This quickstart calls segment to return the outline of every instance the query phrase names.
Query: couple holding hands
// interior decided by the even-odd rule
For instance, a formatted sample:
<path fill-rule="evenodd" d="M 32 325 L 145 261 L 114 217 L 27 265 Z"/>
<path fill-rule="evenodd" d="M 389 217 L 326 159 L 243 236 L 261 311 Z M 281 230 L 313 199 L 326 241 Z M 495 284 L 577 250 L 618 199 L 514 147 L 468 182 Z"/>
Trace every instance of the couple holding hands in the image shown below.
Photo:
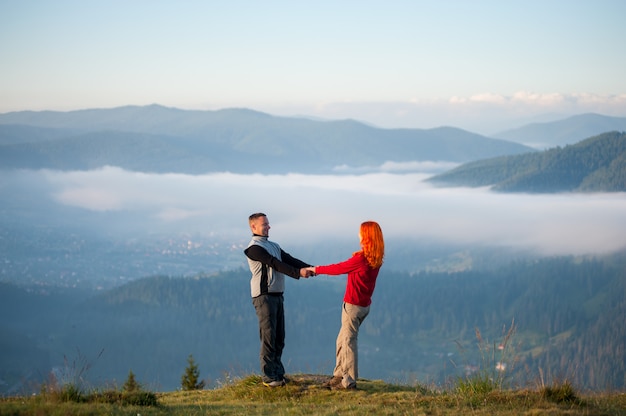
<path fill-rule="evenodd" d="M 312 266 L 288 254 L 276 243 L 268 239 L 270 226 L 267 216 L 263 213 L 256 213 L 249 216 L 249 225 L 253 235 L 245 251 L 252 276 L 250 281 L 252 301 L 258 318 L 261 347 L 260 352 L 260 361 L 263 384 L 269 387 L 275 387 L 286 385 L 285 370 L 281 360 L 284 347 L 285 328 L 283 298 L 285 275 L 298 279 L 320 274 L 331 275 L 340 275 L 347 274 L 347 283 L 343 301 L 341 326 L 336 343 L 336 365 L 333 372 L 333 377 L 325 384 L 332 389 L 355 389 L 358 376 L 358 357 L 357 342 L 359 327 L 369 313 L 372 295 L 384 255 L 384 241 L 382 231 L 378 223 L 371 221 L 363 222 L 360 227 L 359 236 L 361 249 L 353 253 L 350 258 L 340 263 L 318 266 Z"/>

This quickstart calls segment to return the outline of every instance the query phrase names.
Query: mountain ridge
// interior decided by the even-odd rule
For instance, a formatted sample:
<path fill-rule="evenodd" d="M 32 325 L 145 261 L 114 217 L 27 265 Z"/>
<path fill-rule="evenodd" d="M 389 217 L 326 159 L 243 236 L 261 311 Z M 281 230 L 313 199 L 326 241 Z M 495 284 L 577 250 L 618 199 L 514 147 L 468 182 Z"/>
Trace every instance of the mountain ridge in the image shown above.
<path fill-rule="evenodd" d="M 542 150 L 552 147 L 574 144 L 587 138 L 611 131 L 626 131 L 626 117 L 615 117 L 602 115 L 594 113 L 585 113 L 554 121 L 530 123 L 518 128 L 508 130 L 492 135 L 492 137 L 498 138 L 528 145 Z"/>
<path fill-rule="evenodd" d="M 222 162 L 219 168 L 235 172 L 262 172 L 275 173 L 298 172 L 332 172 L 336 166 L 366 167 L 379 166 L 386 162 L 443 161 L 460 163 L 493 156 L 531 151 L 529 147 L 515 143 L 483 136 L 453 127 L 443 127 L 432 129 L 382 129 L 351 120 L 316 121 L 308 119 L 275 116 L 248 109 L 227 109 L 214 111 L 182 110 L 153 105 L 144 107 L 129 106 L 103 110 L 79 110 L 71 112 L 23 112 L 0 114 L 0 166 L 20 167 L 17 161 L 25 161 L 30 154 L 38 163 L 28 167 L 64 169 L 72 169 L 76 163 L 89 166 L 115 165 L 115 158 L 121 153 L 147 159 L 154 146 L 164 145 L 158 153 L 165 154 L 175 148 L 194 159 L 201 165 L 203 157 L 207 165 L 205 173 L 214 169 L 216 158 Z M 142 148 L 127 148 L 123 142 L 116 142 L 117 149 L 99 147 L 97 161 L 89 152 L 81 153 L 79 147 L 89 148 L 91 135 L 104 132 L 127 135 L 144 134 L 155 136 L 155 143 L 145 143 Z M 67 129 L 84 142 L 79 146 L 76 141 L 59 142 L 70 137 L 45 140 L 35 135 L 35 128 Z M 122 168 L 160 172 L 161 159 L 157 158 L 140 164 L 123 164 Z M 50 152 L 74 154 L 73 159 L 56 159 L 51 163 Z M 181 162 L 174 170 L 181 173 L 198 173 L 199 168 L 189 168 Z M 18 126 L 24 126 L 25 131 L 19 141 Z M 39 134 L 53 136 L 42 129 Z M 167 144 L 163 144 L 164 137 L 168 137 Z M 55 147 L 63 147 L 59 152 Z"/>

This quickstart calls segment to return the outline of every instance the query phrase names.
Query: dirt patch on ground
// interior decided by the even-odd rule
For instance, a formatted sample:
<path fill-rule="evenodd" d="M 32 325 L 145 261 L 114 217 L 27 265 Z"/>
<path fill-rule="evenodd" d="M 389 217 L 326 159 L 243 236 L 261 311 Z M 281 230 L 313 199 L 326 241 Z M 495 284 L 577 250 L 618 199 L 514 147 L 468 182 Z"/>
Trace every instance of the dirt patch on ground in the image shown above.
<path fill-rule="evenodd" d="M 318 388 L 325 387 L 324 384 L 328 382 L 332 377 L 327 375 L 311 374 L 292 374 L 287 376 L 289 383 L 287 384 L 291 384 L 299 386 L 304 389 L 309 388 Z"/>

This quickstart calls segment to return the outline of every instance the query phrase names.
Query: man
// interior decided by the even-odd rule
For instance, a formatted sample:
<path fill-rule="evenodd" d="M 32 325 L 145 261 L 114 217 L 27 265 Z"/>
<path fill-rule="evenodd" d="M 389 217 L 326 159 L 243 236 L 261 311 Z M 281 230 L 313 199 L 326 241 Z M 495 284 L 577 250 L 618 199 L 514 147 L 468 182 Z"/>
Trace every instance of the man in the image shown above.
<path fill-rule="evenodd" d="M 285 370 L 281 360 L 284 346 L 285 328 L 283 298 L 284 286 L 284 274 L 296 279 L 302 277 L 306 278 L 314 274 L 308 269 L 310 265 L 288 254 L 277 244 L 268 240 L 270 225 L 266 215 L 262 213 L 256 213 L 249 216 L 249 225 L 253 235 L 248 247 L 244 250 L 252 276 L 250 281 L 252 301 L 259 321 L 260 343 L 260 360 L 263 385 L 270 387 L 276 387 L 285 385 Z"/>

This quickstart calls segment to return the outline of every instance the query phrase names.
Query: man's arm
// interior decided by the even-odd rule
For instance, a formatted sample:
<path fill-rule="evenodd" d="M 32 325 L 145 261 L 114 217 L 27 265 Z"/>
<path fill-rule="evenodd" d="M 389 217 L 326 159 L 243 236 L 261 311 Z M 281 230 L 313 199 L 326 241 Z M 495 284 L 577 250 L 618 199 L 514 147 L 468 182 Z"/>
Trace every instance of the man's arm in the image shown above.
<path fill-rule="evenodd" d="M 294 267 L 300 268 L 304 268 L 313 266 L 309 264 L 304 262 L 303 261 L 292 256 L 288 253 L 281 249 L 281 255 L 282 261 Z"/>
<path fill-rule="evenodd" d="M 256 261 L 258 261 L 274 269 L 279 272 L 294 278 L 299 279 L 300 277 L 300 269 L 307 266 L 300 267 L 282 261 L 268 253 L 264 248 L 258 245 L 252 245 L 243 251 L 249 259 Z"/>

